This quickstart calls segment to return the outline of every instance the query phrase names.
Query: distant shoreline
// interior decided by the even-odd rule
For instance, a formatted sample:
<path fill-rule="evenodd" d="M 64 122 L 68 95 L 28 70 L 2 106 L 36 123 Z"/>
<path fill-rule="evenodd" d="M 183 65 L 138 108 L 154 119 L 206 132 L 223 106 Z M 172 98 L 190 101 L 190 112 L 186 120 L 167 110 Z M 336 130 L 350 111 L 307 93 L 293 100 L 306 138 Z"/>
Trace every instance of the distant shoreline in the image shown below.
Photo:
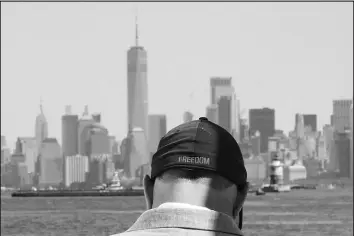
<path fill-rule="evenodd" d="M 86 197 L 84 196 L 93 197 L 101 197 L 108 196 L 106 197 L 115 196 L 143 196 L 145 192 L 141 189 L 134 189 L 132 190 L 128 190 L 106 191 L 98 191 L 86 190 L 79 191 L 81 190 L 76 190 L 70 191 L 72 190 L 56 191 L 58 190 L 50 191 L 16 191 L 8 194 L 14 197 Z"/>

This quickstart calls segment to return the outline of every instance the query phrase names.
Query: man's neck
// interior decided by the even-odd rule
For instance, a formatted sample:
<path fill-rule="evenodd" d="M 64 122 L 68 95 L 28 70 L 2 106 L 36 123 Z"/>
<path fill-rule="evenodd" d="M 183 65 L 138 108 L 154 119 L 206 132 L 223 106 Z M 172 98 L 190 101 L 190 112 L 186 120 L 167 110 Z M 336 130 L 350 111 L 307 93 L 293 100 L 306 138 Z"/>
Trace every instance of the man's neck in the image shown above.
<path fill-rule="evenodd" d="M 186 203 L 174 202 L 166 202 L 161 204 L 156 208 L 190 208 L 195 209 L 208 210 L 212 210 L 204 206 L 199 206 L 191 204 Z"/>

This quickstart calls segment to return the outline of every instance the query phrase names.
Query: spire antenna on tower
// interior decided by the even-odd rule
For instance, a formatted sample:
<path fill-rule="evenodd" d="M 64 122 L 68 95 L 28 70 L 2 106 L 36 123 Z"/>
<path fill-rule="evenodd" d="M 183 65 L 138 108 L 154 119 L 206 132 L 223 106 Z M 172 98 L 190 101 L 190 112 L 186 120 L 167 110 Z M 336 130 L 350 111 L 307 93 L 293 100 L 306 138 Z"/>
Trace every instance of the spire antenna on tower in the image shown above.
<path fill-rule="evenodd" d="M 135 43 L 137 47 L 139 44 L 138 45 L 139 41 L 138 43 L 139 39 L 138 24 L 138 8 L 136 8 L 135 11 L 136 11 L 135 14 L 135 32 L 136 30 L 135 35 Z"/>
<path fill-rule="evenodd" d="M 41 95 L 40 97 L 40 111 L 42 115 L 43 113 L 43 100 Z"/>

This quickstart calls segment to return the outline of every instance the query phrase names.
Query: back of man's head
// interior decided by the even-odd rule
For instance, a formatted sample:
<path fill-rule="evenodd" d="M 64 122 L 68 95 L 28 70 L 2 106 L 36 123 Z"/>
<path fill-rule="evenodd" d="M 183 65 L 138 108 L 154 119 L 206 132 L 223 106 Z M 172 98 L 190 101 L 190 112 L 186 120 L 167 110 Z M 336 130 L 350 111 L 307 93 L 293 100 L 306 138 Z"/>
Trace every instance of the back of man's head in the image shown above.
<path fill-rule="evenodd" d="M 234 139 L 227 131 L 202 117 L 202 119 L 183 124 L 173 129 L 160 140 L 158 150 L 153 157 L 151 178 L 146 176 L 144 182 L 145 192 L 148 208 L 154 208 L 163 203 L 170 202 L 185 203 L 204 207 L 236 217 L 244 202 L 247 192 L 247 174 L 245 169 L 241 152 L 237 143 Z"/>

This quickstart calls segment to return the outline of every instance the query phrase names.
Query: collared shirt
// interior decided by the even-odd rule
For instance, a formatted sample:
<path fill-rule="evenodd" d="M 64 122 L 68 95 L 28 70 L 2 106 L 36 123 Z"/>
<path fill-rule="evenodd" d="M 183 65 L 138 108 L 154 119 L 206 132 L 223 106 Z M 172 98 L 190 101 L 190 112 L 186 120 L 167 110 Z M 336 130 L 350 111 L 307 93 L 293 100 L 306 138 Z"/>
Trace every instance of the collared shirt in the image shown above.
<path fill-rule="evenodd" d="M 185 203 L 171 202 L 168 202 L 164 203 L 158 206 L 157 208 L 186 208 L 195 209 L 206 210 L 210 210 L 210 209 L 206 207 L 198 206 L 190 204 Z"/>
<path fill-rule="evenodd" d="M 175 236 L 179 235 L 192 236 L 222 236 L 233 235 L 242 236 L 242 233 L 239 229 L 233 218 L 223 213 L 217 212 L 204 207 L 197 206 L 183 203 L 164 203 L 158 207 L 145 211 L 127 231 L 123 233 L 114 236 L 150 236 L 154 235 L 161 236 Z"/>

